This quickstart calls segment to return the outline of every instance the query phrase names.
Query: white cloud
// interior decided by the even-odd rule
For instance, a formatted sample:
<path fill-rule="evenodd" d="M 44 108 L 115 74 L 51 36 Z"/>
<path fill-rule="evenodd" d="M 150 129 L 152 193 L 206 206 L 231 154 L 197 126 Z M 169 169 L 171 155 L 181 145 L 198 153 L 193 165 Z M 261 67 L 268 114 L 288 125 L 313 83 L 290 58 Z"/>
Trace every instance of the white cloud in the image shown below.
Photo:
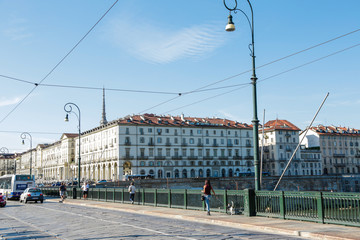
<path fill-rule="evenodd" d="M 13 105 L 18 103 L 22 100 L 21 99 L 20 97 L 16 97 L 12 99 L 6 99 L 4 98 L 0 99 L 0 107 L 4 106 Z"/>
<path fill-rule="evenodd" d="M 148 23 L 136 24 L 139 20 L 135 21 L 127 19 L 118 19 L 120 20 L 113 21 L 110 29 L 110 33 L 117 45 L 132 55 L 142 60 L 149 62 L 162 64 L 172 62 L 184 58 L 191 58 L 196 59 L 204 57 L 224 43 L 224 31 L 220 31 L 222 27 L 217 27 L 217 24 L 203 24 L 176 30 L 167 30 Z"/>
<path fill-rule="evenodd" d="M 20 27 L 18 28 L 10 28 L 3 31 L 3 34 L 9 38 L 14 41 L 19 40 L 20 40 L 31 37 L 33 35 L 29 33 L 27 33 L 25 28 Z"/>
<path fill-rule="evenodd" d="M 360 100 L 355 100 L 353 101 L 348 100 L 344 101 L 336 101 L 336 102 L 334 101 L 328 104 L 326 104 L 330 107 L 342 107 L 349 106 L 358 105 L 360 104 Z"/>
<path fill-rule="evenodd" d="M 19 40 L 25 39 L 31 37 L 33 34 L 29 32 L 27 28 L 25 27 L 27 22 L 27 20 L 25 19 L 12 17 L 9 21 L 8 23 L 8 27 L 2 32 L 4 36 L 8 37 L 9 38 L 14 41 Z"/>

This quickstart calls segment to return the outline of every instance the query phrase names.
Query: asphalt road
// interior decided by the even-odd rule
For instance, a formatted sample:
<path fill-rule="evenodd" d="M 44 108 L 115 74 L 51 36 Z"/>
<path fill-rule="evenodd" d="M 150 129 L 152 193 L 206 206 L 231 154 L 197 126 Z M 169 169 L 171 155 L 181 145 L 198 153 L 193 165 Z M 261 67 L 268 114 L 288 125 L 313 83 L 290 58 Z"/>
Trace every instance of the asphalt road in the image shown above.
<path fill-rule="evenodd" d="M 16 201 L 8 201 L 8 205 L 4 208 L 0 208 L 0 239 L 158 239 L 217 239 L 297 239 L 303 239 L 296 237 L 264 233 L 233 228 L 173 219 L 123 212 L 119 211 L 64 204 L 55 202 L 34 203 L 22 204 Z"/>

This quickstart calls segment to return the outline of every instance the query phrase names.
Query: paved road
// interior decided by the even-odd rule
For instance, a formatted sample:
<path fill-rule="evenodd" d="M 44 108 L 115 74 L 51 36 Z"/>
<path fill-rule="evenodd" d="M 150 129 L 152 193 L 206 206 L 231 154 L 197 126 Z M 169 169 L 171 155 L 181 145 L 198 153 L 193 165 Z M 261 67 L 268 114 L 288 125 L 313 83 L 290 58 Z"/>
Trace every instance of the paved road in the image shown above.
<path fill-rule="evenodd" d="M 137 214 L 105 209 L 100 209 L 83 206 L 77 206 L 52 202 L 20 204 L 19 202 L 9 201 L 6 207 L 0 209 L 0 239 L 99 239 L 190 239 L 217 239 L 302 239 L 288 236 L 270 234 L 219 226 L 192 222 Z"/>

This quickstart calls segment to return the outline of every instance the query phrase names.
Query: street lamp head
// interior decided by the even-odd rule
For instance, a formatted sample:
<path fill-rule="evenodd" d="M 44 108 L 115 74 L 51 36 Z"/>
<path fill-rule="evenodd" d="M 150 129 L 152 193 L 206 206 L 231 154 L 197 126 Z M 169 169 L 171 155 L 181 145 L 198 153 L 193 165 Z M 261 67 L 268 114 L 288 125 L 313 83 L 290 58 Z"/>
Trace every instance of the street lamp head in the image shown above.
<path fill-rule="evenodd" d="M 69 121 L 68 116 L 68 114 L 66 114 L 66 116 L 64 120 L 66 122 L 68 122 Z"/>
<path fill-rule="evenodd" d="M 228 19 L 228 24 L 226 25 L 225 30 L 229 32 L 235 31 L 235 26 L 232 20 L 232 16 L 233 15 L 229 14 Z"/>
<path fill-rule="evenodd" d="M 23 146 L 25 143 L 25 141 L 23 139 L 22 142 Z"/>

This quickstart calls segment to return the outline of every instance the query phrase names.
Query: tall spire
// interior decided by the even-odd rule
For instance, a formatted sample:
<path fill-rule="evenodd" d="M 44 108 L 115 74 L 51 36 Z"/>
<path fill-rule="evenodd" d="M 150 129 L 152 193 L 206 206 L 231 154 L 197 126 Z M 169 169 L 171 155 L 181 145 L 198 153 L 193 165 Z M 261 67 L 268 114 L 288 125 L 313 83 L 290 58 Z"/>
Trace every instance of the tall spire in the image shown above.
<path fill-rule="evenodd" d="M 103 102 L 102 117 L 100 123 L 101 126 L 105 125 L 106 124 L 107 124 L 106 116 L 105 105 L 105 90 L 103 86 Z"/>

